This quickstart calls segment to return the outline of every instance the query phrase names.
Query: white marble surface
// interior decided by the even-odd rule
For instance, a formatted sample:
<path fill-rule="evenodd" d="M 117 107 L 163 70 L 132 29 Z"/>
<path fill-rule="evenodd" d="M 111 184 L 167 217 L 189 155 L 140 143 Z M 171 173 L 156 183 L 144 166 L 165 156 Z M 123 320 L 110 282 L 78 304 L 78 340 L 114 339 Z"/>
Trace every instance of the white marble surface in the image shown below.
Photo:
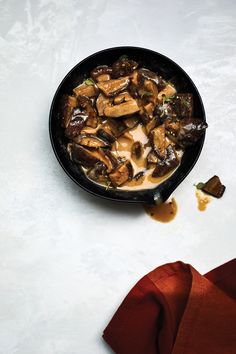
<path fill-rule="evenodd" d="M 76 1 L 70 0 L 0 0 L 1 21 L 0 26 L 0 107 L 1 113 L 0 146 L 0 204 L 0 354 L 105 354 L 111 352 L 101 338 L 102 332 L 121 300 L 138 279 L 156 266 L 179 259 L 192 264 L 201 272 L 205 272 L 235 256 L 236 239 L 235 235 L 236 223 L 235 207 L 236 191 L 236 102 L 236 4 L 234 0 L 178 1 L 144 0 L 119 0 Z M 52 96 L 63 77 L 75 64 L 88 55 L 101 49 L 121 45 L 143 46 L 160 52 L 172 58 L 188 72 L 198 87 L 204 101 L 209 127 L 203 152 L 195 168 L 174 194 L 179 206 L 179 212 L 174 222 L 165 225 L 153 221 L 144 214 L 141 207 L 107 202 L 91 196 L 80 189 L 65 175 L 53 154 L 48 135 L 48 115 Z M 197 210 L 193 183 L 207 179 L 217 173 L 228 188 L 222 200 L 214 200 L 203 214 Z"/>

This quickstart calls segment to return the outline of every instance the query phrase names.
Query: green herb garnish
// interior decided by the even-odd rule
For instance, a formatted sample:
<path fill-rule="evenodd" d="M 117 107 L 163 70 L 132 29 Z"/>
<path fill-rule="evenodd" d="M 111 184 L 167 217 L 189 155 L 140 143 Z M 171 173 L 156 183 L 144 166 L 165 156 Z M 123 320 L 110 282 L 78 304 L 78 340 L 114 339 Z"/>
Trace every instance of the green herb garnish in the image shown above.
<path fill-rule="evenodd" d="M 140 95 L 142 99 L 144 96 L 153 96 L 153 94 L 151 92 L 147 91 L 141 91 Z"/>
<path fill-rule="evenodd" d="M 183 105 L 187 108 L 191 107 L 190 106 L 190 102 L 184 99 L 185 100 L 182 100 Z"/>
<path fill-rule="evenodd" d="M 111 181 L 107 180 L 106 183 L 106 190 L 108 190 L 109 189 L 111 185 Z"/>
<path fill-rule="evenodd" d="M 94 86 L 95 85 L 94 81 L 90 78 L 89 78 L 84 81 L 86 85 L 90 86 Z"/>
<path fill-rule="evenodd" d="M 171 102 L 174 98 L 175 97 L 166 97 L 164 94 L 163 97 L 163 106 L 166 102 L 167 103 Z"/>
<path fill-rule="evenodd" d="M 198 189 L 201 190 L 204 188 L 205 184 L 206 183 L 200 182 L 196 184 L 193 185 Z"/>
<path fill-rule="evenodd" d="M 123 55 L 121 56 L 120 56 L 119 60 L 127 60 L 128 58 L 128 56 L 127 55 Z"/>

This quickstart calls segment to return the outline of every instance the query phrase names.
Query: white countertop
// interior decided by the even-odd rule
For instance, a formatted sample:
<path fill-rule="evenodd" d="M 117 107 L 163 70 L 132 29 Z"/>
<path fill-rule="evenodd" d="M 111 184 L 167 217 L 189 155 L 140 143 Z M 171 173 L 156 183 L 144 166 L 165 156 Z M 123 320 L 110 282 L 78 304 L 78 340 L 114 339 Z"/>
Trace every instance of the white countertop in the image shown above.
<path fill-rule="evenodd" d="M 3 0 L 0 4 L 1 15 L 0 60 L 0 100 L 1 117 L 0 140 L 0 187 L 0 354 L 105 354 L 111 352 L 101 338 L 102 331 L 126 294 L 139 278 L 161 264 L 178 260 L 188 262 L 203 273 L 234 257 L 236 246 L 236 217 L 235 213 L 236 187 L 236 30 L 236 2 L 232 0 L 181 1 L 137 0 L 116 1 L 112 0 L 91 1 L 55 0 Z M 68 178 L 56 160 L 50 144 L 48 130 L 48 117 L 51 100 L 58 85 L 69 70 L 82 59 L 92 53 L 105 48 L 122 45 L 130 45 L 146 47 L 167 55 L 183 67 L 195 82 L 203 99 L 209 126 L 203 151 L 194 169 L 174 194 L 179 208 L 177 218 L 169 224 L 161 224 L 150 219 L 138 205 L 117 204 L 96 198 L 83 191 Z M 221 200 L 213 200 L 204 213 L 198 211 L 193 183 L 205 180 L 217 173 L 227 187 L 226 193 Z"/>

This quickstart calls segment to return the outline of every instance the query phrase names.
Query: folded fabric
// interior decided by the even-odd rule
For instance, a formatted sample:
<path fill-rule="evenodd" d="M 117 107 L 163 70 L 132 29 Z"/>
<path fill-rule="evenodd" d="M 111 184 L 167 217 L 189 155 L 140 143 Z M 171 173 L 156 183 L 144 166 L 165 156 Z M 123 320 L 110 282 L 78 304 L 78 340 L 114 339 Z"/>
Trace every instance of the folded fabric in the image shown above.
<path fill-rule="evenodd" d="M 160 266 L 142 278 L 133 288 L 124 300 L 105 330 L 103 336 L 115 353 L 120 354 L 236 354 L 236 258 L 204 275 L 200 275 L 192 266 L 181 262 L 177 262 Z"/>

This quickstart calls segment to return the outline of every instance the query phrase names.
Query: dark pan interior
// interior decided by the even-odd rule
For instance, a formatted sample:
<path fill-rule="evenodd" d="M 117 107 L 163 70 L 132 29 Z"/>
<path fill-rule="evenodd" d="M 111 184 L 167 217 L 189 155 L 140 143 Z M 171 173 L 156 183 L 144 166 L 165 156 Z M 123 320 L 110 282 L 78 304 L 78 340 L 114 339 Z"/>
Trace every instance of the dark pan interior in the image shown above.
<path fill-rule="evenodd" d="M 160 203 L 166 200 L 174 190 L 188 174 L 195 164 L 199 156 L 204 142 L 205 134 L 202 137 L 194 146 L 185 150 L 182 160 L 180 165 L 173 175 L 154 189 L 150 189 L 138 191 L 128 191 L 112 189 L 107 189 L 97 184 L 88 179 L 81 168 L 71 161 L 66 150 L 67 140 L 64 135 L 64 131 L 61 125 L 59 113 L 59 108 L 61 97 L 65 94 L 71 94 L 74 87 L 81 83 L 84 79 L 88 77 L 91 70 L 98 65 L 111 64 L 122 55 L 128 55 L 128 57 L 138 62 L 140 67 L 145 67 L 161 75 L 165 79 L 173 82 L 179 93 L 192 93 L 194 100 L 194 116 L 200 118 L 205 121 L 205 113 L 201 98 L 195 85 L 189 77 L 178 65 L 168 58 L 158 53 L 148 49 L 133 47 L 118 47 L 104 50 L 94 54 L 85 59 L 78 64 L 68 73 L 59 86 L 53 99 L 50 112 L 49 125 L 50 136 L 52 145 L 57 158 L 64 170 L 73 181 L 89 192 L 98 196 L 112 200 L 130 202 L 155 203 Z"/>

